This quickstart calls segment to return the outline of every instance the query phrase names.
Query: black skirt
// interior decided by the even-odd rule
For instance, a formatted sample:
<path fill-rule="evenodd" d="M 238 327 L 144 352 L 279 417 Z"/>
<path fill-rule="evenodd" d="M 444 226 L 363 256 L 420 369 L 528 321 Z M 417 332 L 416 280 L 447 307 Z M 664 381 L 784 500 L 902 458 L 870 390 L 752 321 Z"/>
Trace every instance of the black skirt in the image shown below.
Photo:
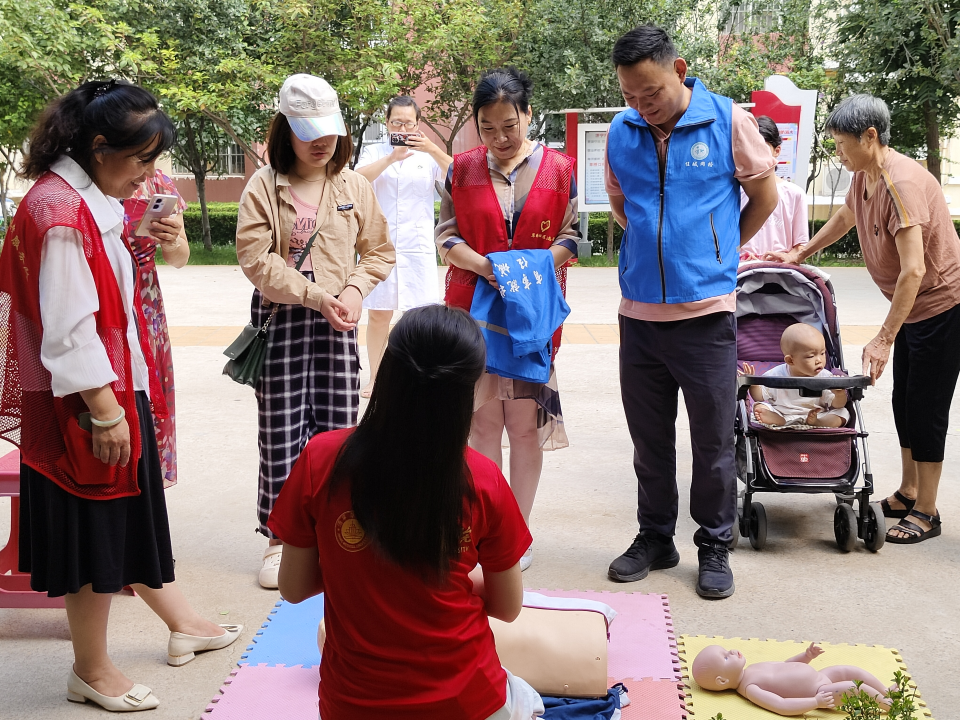
<path fill-rule="evenodd" d="M 77 592 L 88 583 L 96 593 L 115 593 L 127 585 L 138 583 L 156 589 L 174 581 L 174 564 L 159 456 L 149 401 L 145 392 L 136 392 L 143 451 L 136 470 L 140 495 L 106 500 L 88 500 L 68 493 L 44 475 L 21 464 L 19 570 L 31 574 L 31 589 L 55 597 Z"/>

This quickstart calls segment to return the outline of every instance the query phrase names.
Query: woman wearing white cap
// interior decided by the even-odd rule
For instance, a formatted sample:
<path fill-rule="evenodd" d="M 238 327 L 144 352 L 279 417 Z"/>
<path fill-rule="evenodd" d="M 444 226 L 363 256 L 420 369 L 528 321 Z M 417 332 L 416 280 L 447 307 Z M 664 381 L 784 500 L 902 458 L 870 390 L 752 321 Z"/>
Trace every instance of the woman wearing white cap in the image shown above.
<path fill-rule="evenodd" d="M 380 361 L 385 348 L 391 320 L 395 310 L 406 310 L 440 301 L 434 233 L 434 188 L 436 182 L 445 179 L 452 158 L 419 131 L 421 111 L 414 99 L 408 96 L 397 96 L 391 100 L 386 109 L 387 138 L 384 142 L 365 145 L 355 169 L 370 181 L 387 218 L 397 255 L 397 264 L 387 280 L 377 286 L 363 304 L 369 312 L 366 338 L 371 378 L 360 395 L 370 397 Z M 394 145 L 395 136 L 404 144 Z"/>
<path fill-rule="evenodd" d="M 260 328 L 278 305 L 269 327 L 266 358 L 256 391 L 259 413 L 259 531 L 271 539 L 258 577 L 261 586 L 276 589 L 282 546 L 265 525 L 275 501 L 293 465 L 307 441 L 317 433 L 355 425 L 358 411 L 359 363 L 356 330 L 364 297 L 390 273 L 396 259 L 388 226 L 369 182 L 346 167 L 354 146 L 342 118 L 335 90 L 321 78 L 299 73 L 286 79 L 280 91 L 279 112 L 272 122 L 267 141 L 270 165 L 259 170 L 248 182 L 240 201 L 237 231 L 237 252 L 240 266 L 255 287 L 252 305 L 252 324 Z M 308 256 L 297 266 L 308 243 Z"/>

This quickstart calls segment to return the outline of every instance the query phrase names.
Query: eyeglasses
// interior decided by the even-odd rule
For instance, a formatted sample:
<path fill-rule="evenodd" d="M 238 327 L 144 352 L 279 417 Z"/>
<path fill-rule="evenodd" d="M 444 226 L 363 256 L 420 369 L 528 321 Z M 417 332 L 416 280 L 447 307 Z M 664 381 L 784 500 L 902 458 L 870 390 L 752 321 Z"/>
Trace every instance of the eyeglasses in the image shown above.
<path fill-rule="evenodd" d="M 397 130 L 405 129 L 408 130 L 413 130 L 417 127 L 418 121 L 410 122 L 402 122 L 397 120 L 389 121 L 389 125 L 392 129 Z"/>

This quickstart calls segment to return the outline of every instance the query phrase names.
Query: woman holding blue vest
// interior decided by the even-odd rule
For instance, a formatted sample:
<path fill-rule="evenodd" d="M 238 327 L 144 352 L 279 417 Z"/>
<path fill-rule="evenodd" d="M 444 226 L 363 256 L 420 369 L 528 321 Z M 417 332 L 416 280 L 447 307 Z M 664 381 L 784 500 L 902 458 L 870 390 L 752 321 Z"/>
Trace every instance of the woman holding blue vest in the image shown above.
<path fill-rule="evenodd" d="M 682 388 L 689 420 L 693 460 L 690 509 L 699 527 L 694 537 L 699 558 L 698 594 L 710 598 L 730 597 L 735 589 L 727 551 L 736 517 L 736 483 L 733 427 L 736 407 L 736 354 L 735 289 L 740 247 L 758 231 L 776 206 L 775 161 L 757 129 L 757 122 L 730 99 L 709 92 L 699 79 L 686 77 L 687 66 L 663 29 L 643 25 L 623 35 L 615 45 L 612 57 L 628 109 L 614 117 L 608 135 L 606 186 L 615 217 L 625 230 L 619 260 L 622 301 L 620 307 L 620 368 L 622 401 L 635 450 L 634 464 L 638 482 L 638 534 L 627 551 L 609 565 L 609 578 L 623 582 L 641 580 L 650 570 L 674 567 L 681 561 L 673 540 L 678 514 L 675 441 L 678 391 Z M 749 200 L 740 208 L 741 187 Z"/>
<path fill-rule="evenodd" d="M 532 85 L 527 75 L 514 68 L 492 70 L 483 75 L 473 95 L 474 120 L 483 145 L 455 157 L 446 179 L 436 234 L 438 250 L 448 264 L 445 304 L 470 310 L 477 280 L 496 282 L 487 253 L 526 249 L 551 249 L 559 283 L 565 284 L 565 264 L 576 254 L 578 235 L 577 191 L 571 158 L 526 138 L 532 112 L 529 102 Z M 555 372 L 551 367 L 550 380 L 543 385 L 485 373 L 478 384 L 470 444 L 502 467 L 501 440 L 505 429 L 510 442 L 510 484 L 528 527 L 542 466 L 542 451 L 567 447 Z M 532 563 L 532 546 L 520 561 L 523 570 Z M 554 336 L 553 349 L 555 355 L 560 339 L 559 328 Z"/>

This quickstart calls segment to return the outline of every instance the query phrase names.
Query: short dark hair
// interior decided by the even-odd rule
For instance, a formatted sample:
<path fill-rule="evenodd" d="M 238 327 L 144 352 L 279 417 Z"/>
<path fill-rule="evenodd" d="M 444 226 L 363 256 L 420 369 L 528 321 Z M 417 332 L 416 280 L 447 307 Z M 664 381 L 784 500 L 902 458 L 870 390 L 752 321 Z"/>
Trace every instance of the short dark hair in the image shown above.
<path fill-rule="evenodd" d="M 330 493 L 349 486 L 352 509 L 358 522 L 380 552 L 390 561 L 431 581 L 443 583 L 448 574 L 450 565 L 459 555 L 461 537 L 468 528 L 468 512 L 477 495 L 465 457 L 472 421 L 475 385 L 485 370 L 486 348 L 477 323 L 463 311 L 437 304 L 424 306 L 406 312 L 389 335 L 369 404 L 358 426 L 345 443 L 331 472 Z"/>
<path fill-rule="evenodd" d="M 287 176 L 295 167 L 296 158 L 291 139 L 292 130 L 286 117 L 281 113 L 277 113 L 272 121 L 268 132 L 267 143 L 267 151 L 270 165 L 278 172 Z M 338 173 L 345 168 L 353 155 L 353 144 L 352 137 L 348 134 L 344 136 L 338 136 L 335 150 L 329 162 L 333 172 Z"/>
<path fill-rule="evenodd" d="M 476 127 L 479 132 L 479 112 L 483 107 L 501 102 L 509 103 L 520 113 L 526 114 L 529 109 L 529 102 L 533 87 L 532 81 L 527 74 L 513 66 L 489 70 L 484 72 L 475 89 L 472 101 L 472 109 Z"/>
<path fill-rule="evenodd" d="M 51 102 L 45 109 L 32 130 L 22 172 L 24 178 L 35 179 L 46 172 L 59 157 L 65 154 L 72 158 L 90 175 L 95 154 L 109 154 L 141 148 L 157 137 L 159 142 L 144 160 L 149 162 L 171 148 L 177 139 L 173 123 L 160 109 L 156 98 L 147 90 L 123 80 L 89 81 Z M 96 137 L 102 135 L 107 143 L 94 150 L 93 143 Z"/>
<path fill-rule="evenodd" d="M 773 119 L 765 115 L 760 115 L 756 119 L 759 131 L 765 142 L 775 148 L 779 147 L 782 143 L 782 138 L 779 130 Z"/>
<path fill-rule="evenodd" d="M 612 60 L 615 67 L 626 66 L 631 66 L 646 60 L 651 60 L 662 65 L 671 63 L 680 56 L 666 31 L 654 25 L 649 24 L 639 26 L 627 32 L 616 41 L 612 53 Z"/>
<path fill-rule="evenodd" d="M 891 117 L 889 109 L 885 101 L 880 98 L 867 94 L 855 94 L 844 99 L 834 108 L 826 120 L 825 127 L 826 131 L 844 133 L 855 136 L 859 140 L 865 131 L 871 127 L 875 128 L 880 144 L 884 146 L 889 145 L 891 134 Z"/>
<path fill-rule="evenodd" d="M 389 103 L 386 110 L 386 119 L 389 121 L 391 115 L 394 108 L 399 107 L 413 107 L 417 121 L 421 121 L 421 111 L 414 98 L 406 95 L 394 97 Z"/>

